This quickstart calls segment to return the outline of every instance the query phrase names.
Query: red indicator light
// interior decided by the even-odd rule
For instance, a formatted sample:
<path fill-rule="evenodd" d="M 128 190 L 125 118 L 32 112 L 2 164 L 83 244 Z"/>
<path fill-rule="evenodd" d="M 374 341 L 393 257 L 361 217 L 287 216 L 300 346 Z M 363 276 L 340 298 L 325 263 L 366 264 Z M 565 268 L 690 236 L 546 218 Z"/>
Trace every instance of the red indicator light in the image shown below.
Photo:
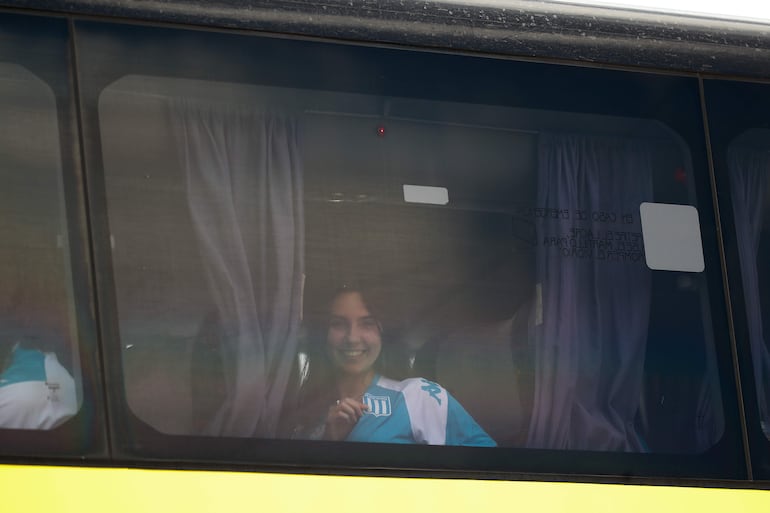
<path fill-rule="evenodd" d="M 377 127 L 377 135 L 380 137 L 384 137 L 385 133 L 385 127 L 381 125 Z"/>
<path fill-rule="evenodd" d="M 686 172 L 685 172 L 683 168 L 680 167 L 675 170 L 674 174 L 674 178 L 676 182 L 681 183 L 685 183 L 687 178 Z"/>

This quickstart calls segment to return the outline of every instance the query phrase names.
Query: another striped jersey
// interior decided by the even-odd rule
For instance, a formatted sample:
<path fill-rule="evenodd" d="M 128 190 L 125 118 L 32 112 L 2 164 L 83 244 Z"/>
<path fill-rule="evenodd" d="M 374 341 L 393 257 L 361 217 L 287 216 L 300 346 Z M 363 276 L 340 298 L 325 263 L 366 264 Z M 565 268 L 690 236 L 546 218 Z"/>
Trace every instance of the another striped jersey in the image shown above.
<path fill-rule="evenodd" d="M 52 429 L 77 413 L 77 404 L 74 380 L 59 362 L 54 354 L 16 347 L 13 351 L 10 364 L 0 375 L 0 428 L 31 429 Z"/>

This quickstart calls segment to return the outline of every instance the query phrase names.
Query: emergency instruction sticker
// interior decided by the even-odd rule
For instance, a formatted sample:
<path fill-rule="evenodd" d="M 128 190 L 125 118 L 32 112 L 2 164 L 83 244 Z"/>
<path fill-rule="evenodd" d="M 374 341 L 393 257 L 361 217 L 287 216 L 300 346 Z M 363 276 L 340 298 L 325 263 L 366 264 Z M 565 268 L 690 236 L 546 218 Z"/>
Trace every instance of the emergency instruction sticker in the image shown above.
<path fill-rule="evenodd" d="M 698 211 L 694 206 L 645 202 L 640 205 L 641 226 L 647 266 L 653 270 L 658 270 L 688 272 L 702 272 L 705 267 Z"/>

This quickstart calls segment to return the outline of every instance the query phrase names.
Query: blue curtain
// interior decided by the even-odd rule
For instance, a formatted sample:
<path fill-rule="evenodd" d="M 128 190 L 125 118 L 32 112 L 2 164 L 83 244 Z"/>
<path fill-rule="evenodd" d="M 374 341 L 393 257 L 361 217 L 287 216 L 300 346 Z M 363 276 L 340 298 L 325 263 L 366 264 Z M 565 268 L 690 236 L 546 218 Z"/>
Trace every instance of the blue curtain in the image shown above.
<path fill-rule="evenodd" d="M 226 398 L 207 431 L 210 435 L 271 437 L 275 435 L 285 392 L 296 354 L 301 311 L 304 270 L 304 237 L 301 164 L 298 121 L 290 117 L 240 107 L 203 105 L 186 100 L 171 103 L 170 116 L 179 143 L 180 155 L 186 174 L 187 199 L 210 291 L 225 333 L 222 346 Z"/>
<path fill-rule="evenodd" d="M 645 141 L 615 137 L 597 137 L 577 135 L 541 134 L 539 142 L 539 162 L 537 206 L 548 208 L 547 215 L 537 217 L 537 275 L 539 291 L 532 337 L 535 345 L 535 396 L 527 446 L 541 448 L 622 451 L 642 451 L 644 445 L 634 426 L 640 403 L 650 307 L 651 279 L 641 248 L 640 203 L 653 200 L 651 150 Z"/>
<path fill-rule="evenodd" d="M 765 433 L 770 435 L 770 406 L 767 401 L 770 394 L 770 349 L 764 337 L 758 275 L 758 257 L 760 237 L 764 219 L 765 199 L 768 189 L 768 175 L 770 171 L 770 152 L 743 146 L 731 146 L 728 151 L 728 164 L 736 234 L 748 323 L 750 343 L 759 405 L 760 417 Z"/>

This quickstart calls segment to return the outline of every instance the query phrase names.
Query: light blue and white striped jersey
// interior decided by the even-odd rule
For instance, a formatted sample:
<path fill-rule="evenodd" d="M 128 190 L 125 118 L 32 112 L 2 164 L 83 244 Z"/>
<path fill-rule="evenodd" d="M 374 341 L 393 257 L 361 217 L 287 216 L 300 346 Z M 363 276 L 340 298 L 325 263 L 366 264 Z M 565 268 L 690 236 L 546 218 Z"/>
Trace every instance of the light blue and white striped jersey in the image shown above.
<path fill-rule="evenodd" d="M 15 347 L 10 364 L 0 375 L 0 428 L 25 429 L 52 429 L 77 413 L 77 404 L 74 380 L 59 362 L 54 354 Z"/>
<path fill-rule="evenodd" d="M 422 378 L 412 378 L 400 382 L 376 375 L 363 397 L 363 402 L 370 408 L 359 420 L 346 439 L 347 441 L 443 445 L 483 446 L 495 446 L 496 444 L 457 401 L 442 386 Z"/>

